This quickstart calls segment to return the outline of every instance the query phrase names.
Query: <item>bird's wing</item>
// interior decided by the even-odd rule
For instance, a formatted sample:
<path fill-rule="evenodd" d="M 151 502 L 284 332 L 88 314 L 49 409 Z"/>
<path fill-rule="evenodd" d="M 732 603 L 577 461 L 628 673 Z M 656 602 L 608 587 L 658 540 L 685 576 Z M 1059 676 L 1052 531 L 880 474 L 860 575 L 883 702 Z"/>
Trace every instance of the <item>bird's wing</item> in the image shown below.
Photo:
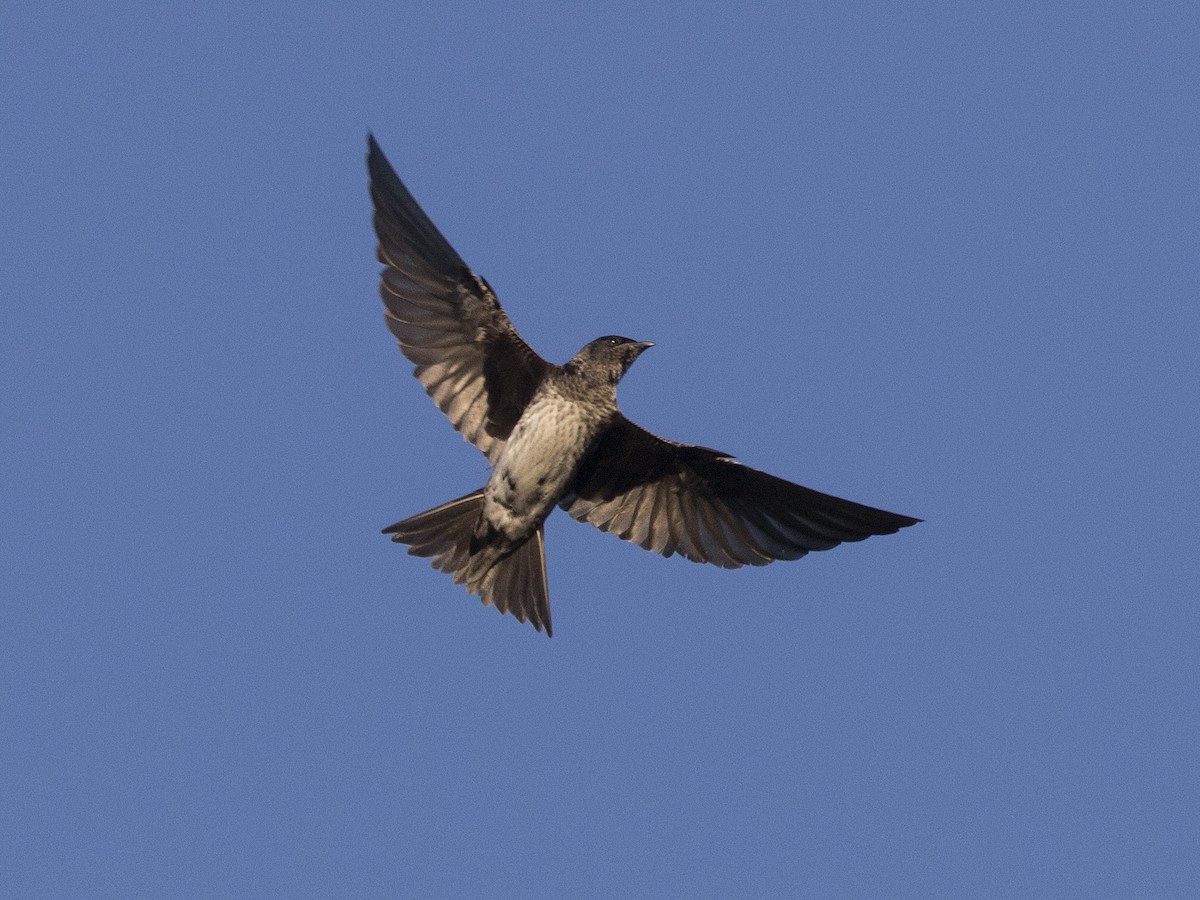
<path fill-rule="evenodd" d="M 561 505 L 573 517 L 665 556 L 677 553 L 691 560 L 732 568 L 800 557 L 810 551 L 830 549 L 842 542 L 862 540 L 871 535 L 889 534 L 921 521 L 817 492 L 743 465 L 716 450 L 666 441 L 653 435 L 618 415 L 584 460 L 571 490 Z"/>
<path fill-rule="evenodd" d="M 415 364 L 414 373 L 457 430 L 494 462 L 514 426 L 549 366 L 517 333 L 487 282 L 472 272 L 413 199 L 372 136 L 367 157 L 379 261 L 385 265 L 381 278 L 381 295 L 386 307 L 385 318 L 404 355 Z"/>

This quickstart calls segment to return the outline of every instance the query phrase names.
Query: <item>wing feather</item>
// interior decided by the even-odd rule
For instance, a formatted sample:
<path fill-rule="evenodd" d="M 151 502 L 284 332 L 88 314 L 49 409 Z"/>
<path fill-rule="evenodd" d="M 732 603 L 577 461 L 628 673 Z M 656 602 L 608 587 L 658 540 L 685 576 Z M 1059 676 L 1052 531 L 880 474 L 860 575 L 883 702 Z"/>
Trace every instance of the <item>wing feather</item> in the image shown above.
<path fill-rule="evenodd" d="M 824 494 L 740 464 L 726 454 L 706 448 L 672 442 L 656 437 L 618 415 L 600 437 L 581 465 L 571 492 L 561 505 L 574 517 L 667 557 L 677 552 L 690 560 L 732 568 L 800 557 L 811 551 L 829 549 L 841 543 L 892 533 L 921 521 Z"/>
<path fill-rule="evenodd" d="M 404 355 L 415 365 L 414 373 L 457 430 L 494 462 L 510 432 L 550 366 L 520 338 L 487 282 L 470 270 L 415 201 L 371 136 L 367 161 L 378 245 L 377 256 L 383 266 L 380 292 L 386 308 L 385 318 Z"/>

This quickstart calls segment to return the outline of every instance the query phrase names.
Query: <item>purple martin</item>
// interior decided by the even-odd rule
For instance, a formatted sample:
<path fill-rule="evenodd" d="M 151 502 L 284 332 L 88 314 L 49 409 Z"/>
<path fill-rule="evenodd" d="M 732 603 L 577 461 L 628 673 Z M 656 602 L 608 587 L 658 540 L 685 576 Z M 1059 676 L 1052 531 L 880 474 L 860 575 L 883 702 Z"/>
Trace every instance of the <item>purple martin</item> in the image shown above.
<path fill-rule="evenodd" d="M 873 535 L 891 534 L 920 520 L 827 495 L 740 464 L 727 453 L 659 438 L 626 419 L 616 404 L 616 384 L 651 343 L 613 335 L 591 341 L 561 367 L 543 360 L 518 334 L 488 283 L 468 267 L 415 201 L 371 136 L 369 140 L 368 165 L 386 322 L 428 394 L 460 433 L 486 455 L 493 469 L 485 487 L 383 529 L 414 555 L 426 557 L 487 604 L 552 634 L 542 526 L 556 504 L 573 517 L 657 553 L 730 568 L 794 559 Z"/>

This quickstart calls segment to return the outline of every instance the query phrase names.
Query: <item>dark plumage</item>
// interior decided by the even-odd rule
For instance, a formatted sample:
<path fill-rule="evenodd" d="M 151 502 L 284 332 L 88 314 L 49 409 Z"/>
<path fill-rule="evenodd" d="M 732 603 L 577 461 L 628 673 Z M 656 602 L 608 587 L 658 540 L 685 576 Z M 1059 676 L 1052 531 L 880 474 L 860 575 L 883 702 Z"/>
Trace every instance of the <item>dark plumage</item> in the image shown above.
<path fill-rule="evenodd" d="M 590 342 L 562 367 L 545 362 L 518 335 L 487 282 L 470 270 L 415 202 L 371 136 L 368 161 L 387 323 L 429 394 L 464 437 L 484 453 L 494 467 L 486 487 L 383 530 L 489 603 L 551 634 L 543 535 L 543 521 L 557 504 L 574 517 L 655 552 L 731 568 L 788 559 L 914 525 L 918 520 L 826 495 L 745 466 L 720 451 L 662 440 L 627 420 L 616 406 L 616 385 L 649 343 L 611 335 Z"/>

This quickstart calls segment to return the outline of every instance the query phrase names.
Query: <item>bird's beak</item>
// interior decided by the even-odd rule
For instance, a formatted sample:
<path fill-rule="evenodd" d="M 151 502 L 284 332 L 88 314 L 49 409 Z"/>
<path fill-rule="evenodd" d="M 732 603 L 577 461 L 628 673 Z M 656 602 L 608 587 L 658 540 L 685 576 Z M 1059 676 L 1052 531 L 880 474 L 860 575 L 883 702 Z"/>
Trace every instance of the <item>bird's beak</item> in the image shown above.
<path fill-rule="evenodd" d="M 639 354 L 652 347 L 656 345 L 652 342 L 645 341 L 641 342 L 636 342 L 635 345 L 638 348 Z"/>

